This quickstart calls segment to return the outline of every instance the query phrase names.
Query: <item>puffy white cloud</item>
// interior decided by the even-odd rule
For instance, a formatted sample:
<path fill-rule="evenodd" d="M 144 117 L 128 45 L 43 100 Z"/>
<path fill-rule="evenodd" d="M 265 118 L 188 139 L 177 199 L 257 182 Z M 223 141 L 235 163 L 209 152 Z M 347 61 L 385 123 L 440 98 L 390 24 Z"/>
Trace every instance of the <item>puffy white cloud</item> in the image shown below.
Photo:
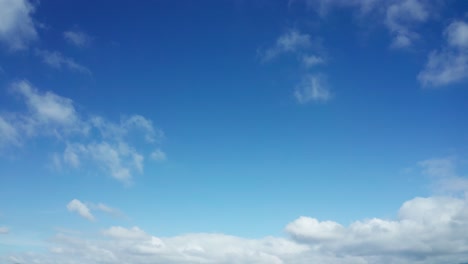
<path fill-rule="evenodd" d="M 95 166 L 102 169 L 105 173 L 125 183 L 130 183 L 134 173 L 143 173 L 145 156 L 140 149 L 148 148 L 154 149 L 164 136 L 162 131 L 154 127 L 151 120 L 139 115 L 126 116 L 121 118 L 120 122 L 111 122 L 100 116 L 94 116 L 87 118 L 79 114 L 72 100 L 58 95 L 52 92 L 41 92 L 26 81 L 20 81 L 12 84 L 11 89 L 26 106 L 26 110 L 16 112 L 0 114 L 0 146 L 20 146 L 28 139 L 41 136 L 49 137 L 53 136 L 65 145 L 61 156 L 55 151 L 51 157 L 56 169 L 62 168 L 62 165 L 68 165 L 74 168 L 85 168 L 91 166 Z M 156 156 L 151 153 L 148 149 L 148 157 Z M 144 142 L 138 142 L 141 137 Z"/>
<path fill-rule="evenodd" d="M 324 76 L 319 74 L 315 75 L 310 74 L 305 76 L 300 84 L 296 88 L 294 94 L 295 97 L 299 103 L 303 104 L 311 102 L 325 102 L 331 99 L 332 95 L 329 87 Z"/>
<path fill-rule="evenodd" d="M 262 61 L 265 62 L 269 61 L 273 59 L 279 55 L 283 53 L 288 53 L 297 52 L 304 49 L 310 47 L 312 43 L 310 35 L 301 33 L 297 30 L 291 29 L 277 39 L 274 46 L 259 53 Z"/>
<path fill-rule="evenodd" d="M 65 40 L 67 40 L 69 43 L 74 45 L 78 47 L 86 47 L 90 45 L 91 41 L 91 37 L 89 36 L 85 33 L 81 31 L 71 30 L 63 33 Z"/>
<path fill-rule="evenodd" d="M 448 26 L 444 32 L 447 44 L 440 50 L 431 52 L 428 57 L 428 60 L 423 70 L 419 73 L 418 78 L 422 85 L 428 87 L 438 87 L 463 81 L 468 78 L 468 24 L 463 21 L 455 21 Z"/>
<path fill-rule="evenodd" d="M 4 226 L 0 226 L 0 234 L 8 234 L 9 232 L 9 228 Z"/>
<path fill-rule="evenodd" d="M 13 51 L 19 50 L 27 48 L 29 43 L 37 39 L 37 32 L 33 20 L 31 16 L 34 11 L 34 8 L 28 0 L 0 0 L 0 41 L 7 45 Z"/>
<path fill-rule="evenodd" d="M 88 207 L 85 204 L 78 200 L 76 199 L 74 199 L 67 204 L 67 208 L 70 212 L 74 212 L 78 214 L 82 217 L 91 221 L 94 221 L 95 219 Z"/>
<path fill-rule="evenodd" d="M 40 50 L 36 50 L 36 55 L 37 55 L 41 58 L 43 62 L 49 66 L 57 69 L 61 69 L 65 67 L 73 71 L 82 73 L 87 74 L 91 74 L 91 71 L 87 68 L 77 63 L 72 59 L 64 56 L 59 52 L 55 51 Z"/>
<path fill-rule="evenodd" d="M 400 209 L 397 220 L 388 220 L 376 218 L 355 222 L 346 227 L 330 221 L 321 222 L 313 218 L 302 217 L 289 224 L 286 228 L 287 232 L 300 242 L 317 247 L 326 252 L 334 252 L 338 254 L 373 257 L 377 256 L 381 257 L 392 256 L 400 259 L 397 263 L 409 263 L 411 259 L 421 260 L 426 263 L 433 263 L 432 259 L 439 257 L 457 257 L 461 259 L 468 256 L 468 239 L 463 231 L 468 229 L 468 201 L 464 199 L 441 197 L 431 197 L 429 198 L 416 198 L 404 203 Z"/>

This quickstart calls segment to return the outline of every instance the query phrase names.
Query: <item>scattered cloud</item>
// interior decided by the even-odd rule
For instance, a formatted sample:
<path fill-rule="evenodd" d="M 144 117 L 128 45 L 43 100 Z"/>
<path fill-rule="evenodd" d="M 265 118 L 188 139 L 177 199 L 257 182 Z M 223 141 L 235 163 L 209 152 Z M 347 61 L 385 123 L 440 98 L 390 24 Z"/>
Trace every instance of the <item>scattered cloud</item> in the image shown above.
<path fill-rule="evenodd" d="M 55 51 L 40 50 L 36 50 L 36 55 L 37 55 L 41 58 L 44 63 L 53 68 L 58 69 L 68 68 L 69 70 L 81 73 L 87 74 L 91 74 L 91 71 L 87 68 L 77 63 L 72 59 L 64 56 L 59 52 Z"/>
<path fill-rule="evenodd" d="M 325 76 L 320 74 L 313 75 L 308 73 L 303 79 L 301 83 L 297 86 L 295 90 L 294 95 L 296 99 L 299 103 L 303 104 L 311 102 L 325 102 L 329 101 L 332 97 L 332 95 L 327 83 Z"/>
<path fill-rule="evenodd" d="M 461 21 L 455 21 L 448 26 L 444 32 L 446 43 L 441 50 L 435 50 L 430 53 L 428 57 L 428 60 L 424 68 L 418 75 L 418 79 L 424 87 L 439 87 L 460 82 L 468 79 L 468 23 Z"/>
<path fill-rule="evenodd" d="M 4 43 L 10 50 L 14 51 L 26 49 L 30 43 L 38 38 L 38 35 L 33 20 L 31 16 L 34 11 L 33 5 L 27 0 L 0 0 L 0 42 Z"/>
<path fill-rule="evenodd" d="M 468 198 L 441 197 L 418 197 L 404 202 L 400 208 L 396 219 L 373 218 L 356 221 L 346 226 L 334 221 L 321 221 L 312 217 L 303 216 L 286 225 L 285 230 L 289 238 L 271 237 L 251 239 L 216 233 L 201 233 L 187 234 L 170 237 L 160 237 L 149 234 L 137 226 L 129 228 L 114 226 L 101 230 L 100 235 L 85 239 L 71 233 L 60 233 L 50 240 L 52 244 L 48 253 L 23 254 L 15 253 L 5 257 L 17 259 L 20 263 L 29 263 L 33 259 L 39 263 L 50 264 L 59 262 L 64 264 L 81 263 L 133 263 L 137 264 L 156 263 L 181 264 L 186 263 L 218 263 L 225 264 L 244 263 L 267 264 L 275 263 L 279 264 L 290 263 L 300 264 L 317 263 L 347 264 L 364 263 L 392 263 L 399 264 L 420 263 L 460 263 L 468 259 L 468 238 L 465 234 L 468 227 Z M 83 203 L 78 203 L 77 208 L 81 208 Z"/>
<path fill-rule="evenodd" d="M 100 116 L 94 115 L 87 117 L 78 113 L 72 100 L 58 95 L 52 92 L 41 92 L 26 81 L 20 81 L 11 84 L 11 90 L 26 106 L 25 110 L 17 112 L 5 112 L 0 115 L 0 147 L 11 146 L 21 146 L 29 139 L 37 137 L 53 137 L 64 145 L 63 151 L 51 153 L 53 167 L 57 169 L 67 165 L 73 168 L 81 168 L 92 166 L 99 168 L 108 175 L 126 184 L 130 184 L 134 173 L 143 173 L 145 156 L 140 149 L 150 148 L 154 150 L 154 146 L 159 143 L 164 135 L 162 131 L 154 127 L 152 121 L 140 115 L 123 116 L 119 123 L 109 121 Z M 147 154 L 149 158 L 152 153 L 148 150 Z M 139 143 L 140 138 L 145 142 Z"/>
<path fill-rule="evenodd" d="M 90 221 L 94 221 L 95 219 L 93 215 L 91 213 L 89 209 L 85 204 L 80 201 L 76 199 L 74 199 L 68 203 L 67 206 L 68 211 L 76 213 L 82 217 Z"/>
<path fill-rule="evenodd" d="M 8 228 L 4 226 L 0 226 L 0 235 L 3 234 L 8 234 L 9 232 L 9 228 Z"/>
<path fill-rule="evenodd" d="M 274 46 L 263 51 L 258 51 L 262 62 L 270 61 L 275 58 L 281 54 L 286 53 L 293 53 L 310 47 L 312 43 L 310 35 L 302 33 L 295 29 L 291 29 L 277 39 Z"/>
<path fill-rule="evenodd" d="M 80 48 L 89 46 L 91 43 L 91 37 L 82 31 L 71 30 L 69 31 L 65 31 L 63 34 L 66 41 Z"/>

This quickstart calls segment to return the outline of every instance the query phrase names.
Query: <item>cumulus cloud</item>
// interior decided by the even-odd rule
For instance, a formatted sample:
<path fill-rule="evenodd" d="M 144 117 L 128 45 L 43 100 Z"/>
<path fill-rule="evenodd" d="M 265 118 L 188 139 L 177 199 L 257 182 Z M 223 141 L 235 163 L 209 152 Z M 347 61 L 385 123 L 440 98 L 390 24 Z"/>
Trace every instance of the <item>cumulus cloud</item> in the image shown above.
<path fill-rule="evenodd" d="M 299 264 L 320 263 L 343 264 L 368 263 L 392 263 L 399 264 L 420 263 L 461 263 L 468 258 L 468 239 L 466 232 L 468 225 L 468 198 L 440 197 L 414 198 L 404 203 L 400 208 L 396 219 L 373 218 L 356 221 L 347 226 L 331 221 L 320 221 L 311 217 L 301 217 L 288 224 L 285 229 L 290 238 L 270 237 L 251 239 L 222 234 L 204 233 L 187 234 L 170 237 L 160 237 L 152 235 L 136 226 L 130 228 L 114 226 L 100 231 L 100 236 L 86 239 L 70 234 L 58 233 L 51 241 L 49 253 L 25 254 L 15 253 L 4 258 L 13 258 L 28 264 L 32 259 L 44 264 L 61 263 L 65 264 L 80 263 L 133 263 L 137 264 L 160 263 L 176 264 L 191 263 L 214 263 L 227 264 L 242 263 L 269 264 L 273 263 L 282 264 L 290 263 Z"/>
<path fill-rule="evenodd" d="M 0 234 L 8 234 L 9 232 L 9 228 L 8 228 L 4 226 L 0 226 Z"/>
<path fill-rule="evenodd" d="M 316 74 L 316 75 L 309 74 L 304 77 L 301 83 L 297 86 L 295 90 L 294 95 L 296 99 L 299 103 L 303 104 L 311 102 L 325 102 L 331 99 L 332 95 L 325 78 L 323 75 Z"/>
<path fill-rule="evenodd" d="M 31 16 L 34 11 L 34 8 L 28 0 L 0 0 L 0 41 L 9 47 L 9 49 L 13 51 L 25 49 L 33 41 L 37 39 L 37 31 Z"/>
<path fill-rule="evenodd" d="M 461 21 L 452 22 L 445 30 L 444 33 L 446 43 L 441 50 L 435 50 L 430 53 L 428 57 L 428 60 L 424 68 L 418 75 L 418 79 L 424 87 L 439 87 L 460 82 L 466 80 L 468 77 L 468 23 Z"/>
<path fill-rule="evenodd" d="M 20 81 L 12 84 L 11 89 L 16 96 L 25 104 L 26 109 L 18 112 L 6 112 L 0 115 L 0 146 L 19 146 L 29 139 L 37 137 L 54 137 L 64 144 L 62 155 L 55 151 L 51 157 L 55 168 L 62 168 L 62 165 L 68 165 L 73 168 L 85 168 L 91 166 L 99 168 L 108 175 L 124 183 L 131 183 L 132 178 L 135 173 L 143 173 L 145 156 L 140 149 L 152 148 L 160 142 L 163 135 L 162 131 L 154 127 L 152 121 L 140 115 L 123 116 L 119 122 L 112 122 L 100 116 L 94 115 L 87 117 L 78 113 L 72 100 L 58 95 L 52 92 L 43 92 L 34 87 L 28 81 Z M 138 145 L 140 137 L 144 142 Z M 148 150 L 147 154 L 149 158 L 152 153 Z"/>
<path fill-rule="evenodd" d="M 310 35 L 302 33 L 295 29 L 291 29 L 277 39 L 274 46 L 263 51 L 259 52 L 262 61 L 266 62 L 271 60 L 283 53 L 293 53 L 310 47 L 312 43 Z"/>
<path fill-rule="evenodd" d="M 75 46 L 80 47 L 80 48 L 89 46 L 91 42 L 91 37 L 85 33 L 81 31 L 74 30 L 64 31 L 63 35 L 66 41 Z"/>
<path fill-rule="evenodd" d="M 399 260 L 391 263 L 408 263 L 415 261 L 426 263 L 434 263 L 436 259 L 445 257 L 449 258 L 462 259 L 468 257 L 468 237 L 460 233 L 468 228 L 468 200 L 445 197 L 430 197 L 428 198 L 416 198 L 404 203 L 400 209 L 396 220 L 390 220 L 375 218 L 355 222 L 346 227 L 330 221 L 321 222 L 314 218 L 302 217 L 292 222 L 286 227 L 286 231 L 294 238 L 301 243 L 319 247 L 326 252 L 339 252 L 340 254 L 370 257 L 378 256 L 384 259 L 393 257 Z"/>
<path fill-rule="evenodd" d="M 88 207 L 83 203 L 80 201 L 76 199 L 74 199 L 67 204 L 67 209 L 71 212 L 77 213 L 77 214 L 86 219 L 92 221 L 96 220 L 95 219 Z"/>
<path fill-rule="evenodd" d="M 44 63 L 53 68 L 58 69 L 68 68 L 69 70 L 81 73 L 87 74 L 91 74 L 91 71 L 87 68 L 77 63 L 72 59 L 64 56 L 59 52 L 55 51 L 40 50 L 36 50 L 36 55 L 37 55 L 41 58 Z"/>

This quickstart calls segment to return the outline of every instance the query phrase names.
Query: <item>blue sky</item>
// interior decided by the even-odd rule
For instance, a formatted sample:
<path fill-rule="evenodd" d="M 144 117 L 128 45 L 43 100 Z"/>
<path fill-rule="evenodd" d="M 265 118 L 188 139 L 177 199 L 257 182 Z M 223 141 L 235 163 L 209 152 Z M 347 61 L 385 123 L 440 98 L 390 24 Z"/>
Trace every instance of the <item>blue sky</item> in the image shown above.
<path fill-rule="evenodd" d="M 468 2 L 416 0 L 165 1 L 123 2 L 0 0 L 0 260 L 7 263 L 182 263 L 450 263 L 468 260 L 468 195 L 468 135 L 468 88 Z"/>

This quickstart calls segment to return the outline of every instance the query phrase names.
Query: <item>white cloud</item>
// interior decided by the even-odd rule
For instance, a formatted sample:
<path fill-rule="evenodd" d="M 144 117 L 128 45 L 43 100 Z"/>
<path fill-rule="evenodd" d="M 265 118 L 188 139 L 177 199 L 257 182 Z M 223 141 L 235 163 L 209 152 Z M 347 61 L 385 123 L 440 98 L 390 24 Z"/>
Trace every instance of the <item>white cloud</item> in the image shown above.
<path fill-rule="evenodd" d="M 433 51 L 429 54 L 427 63 L 423 70 L 418 74 L 418 80 L 426 87 L 437 87 L 457 83 L 468 79 L 468 23 L 461 21 L 456 21 L 451 23 L 444 32 L 447 44 L 439 51 Z"/>
<path fill-rule="evenodd" d="M 323 75 L 312 75 L 310 74 L 305 76 L 300 84 L 296 88 L 294 94 L 295 97 L 299 103 L 303 104 L 311 102 L 326 102 L 332 98 L 331 92 Z"/>
<path fill-rule="evenodd" d="M 339 264 L 373 263 L 416 264 L 435 263 L 461 263 L 468 258 L 468 238 L 465 233 L 468 228 L 468 198 L 438 197 L 415 198 L 404 203 L 399 210 L 397 218 L 393 220 L 376 218 L 364 219 L 345 226 L 333 221 L 320 221 L 311 217 L 301 217 L 288 224 L 285 229 L 291 238 L 271 237 L 251 239 L 222 234 L 204 233 L 187 234 L 170 237 L 158 237 L 150 234 L 136 226 L 129 228 L 114 226 L 101 231 L 101 237 L 95 236 L 85 239 L 79 236 L 60 234 L 51 239 L 50 253 L 26 254 L 17 253 L 5 256 L 28 263 L 33 259 L 44 264 L 61 263 L 65 264 L 84 263 L 96 264 L 101 263 L 133 263 L 138 264 L 161 263 L 173 264 L 196 263 L 212 263 L 229 264 L 242 263 L 265 264 L 298 264 L 321 263 Z"/>
<path fill-rule="evenodd" d="M 74 199 L 67 204 L 67 208 L 70 212 L 74 212 L 78 214 L 82 217 L 88 220 L 93 221 L 95 220 L 94 216 L 91 213 L 89 209 L 85 204 L 80 201 L 76 199 Z"/>
<path fill-rule="evenodd" d="M 26 0 L 0 0 L 0 41 L 7 45 L 13 51 L 24 49 L 28 47 L 29 43 L 37 39 L 37 32 L 31 15 L 34 11 L 34 7 Z"/>
<path fill-rule="evenodd" d="M 9 232 L 9 228 L 8 228 L 4 226 L 0 226 L 0 234 L 8 234 Z"/>
<path fill-rule="evenodd" d="M 167 158 L 166 153 L 159 149 L 154 150 L 151 154 L 150 157 L 150 158 L 155 161 L 165 161 Z"/>
<path fill-rule="evenodd" d="M 81 31 L 76 31 L 70 30 L 63 33 L 65 40 L 66 40 L 70 43 L 78 47 L 86 47 L 90 45 L 91 41 L 91 37 L 89 36 L 85 33 Z"/>
<path fill-rule="evenodd" d="M 0 146 L 20 146 L 28 139 L 36 137 L 54 137 L 64 144 L 64 149 L 60 156 L 54 150 L 52 157 L 52 166 L 57 169 L 62 168 L 62 165 L 68 165 L 74 168 L 84 168 L 92 166 L 98 167 L 108 175 L 127 184 L 131 182 L 134 173 L 143 173 L 145 156 L 141 150 L 147 148 L 148 157 L 151 157 L 150 148 L 152 151 L 164 136 L 162 131 L 154 127 L 152 121 L 140 115 L 122 117 L 119 123 L 109 121 L 99 115 L 86 118 L 79 114 L 72 100 L 58 95 L 52 92 L 41 92 L 26 81 L 20 81 L 12 84 L 11 89 L 26 106 L 26 110 L 16 112 L 0 114 Z"/>
<path fill-rule="evenodd" d="M 274 46 L 260 53 L 261 60 L 264 62 L 270 61 L 279 55 L 283 53 L 291 53 L 299 51 L 310 47 L 312 43 L 310 35 L 301 33 L 297 30 L 289 30 L 278 38 Z"/>
<path fill-rule="evenodd" d="M 40 50 L 36 50 L 36 54 L 40 57 L 42 58 L 43 62 L 51 67 L 58 69 L 61 69 L 65 67 L 73 71 L 82 73 L 87 74 L 91 74 L 91 71 L 87 68 L 77 63 L 72 59 L 64 56 L 59 52 L 55 51 Z"/>

